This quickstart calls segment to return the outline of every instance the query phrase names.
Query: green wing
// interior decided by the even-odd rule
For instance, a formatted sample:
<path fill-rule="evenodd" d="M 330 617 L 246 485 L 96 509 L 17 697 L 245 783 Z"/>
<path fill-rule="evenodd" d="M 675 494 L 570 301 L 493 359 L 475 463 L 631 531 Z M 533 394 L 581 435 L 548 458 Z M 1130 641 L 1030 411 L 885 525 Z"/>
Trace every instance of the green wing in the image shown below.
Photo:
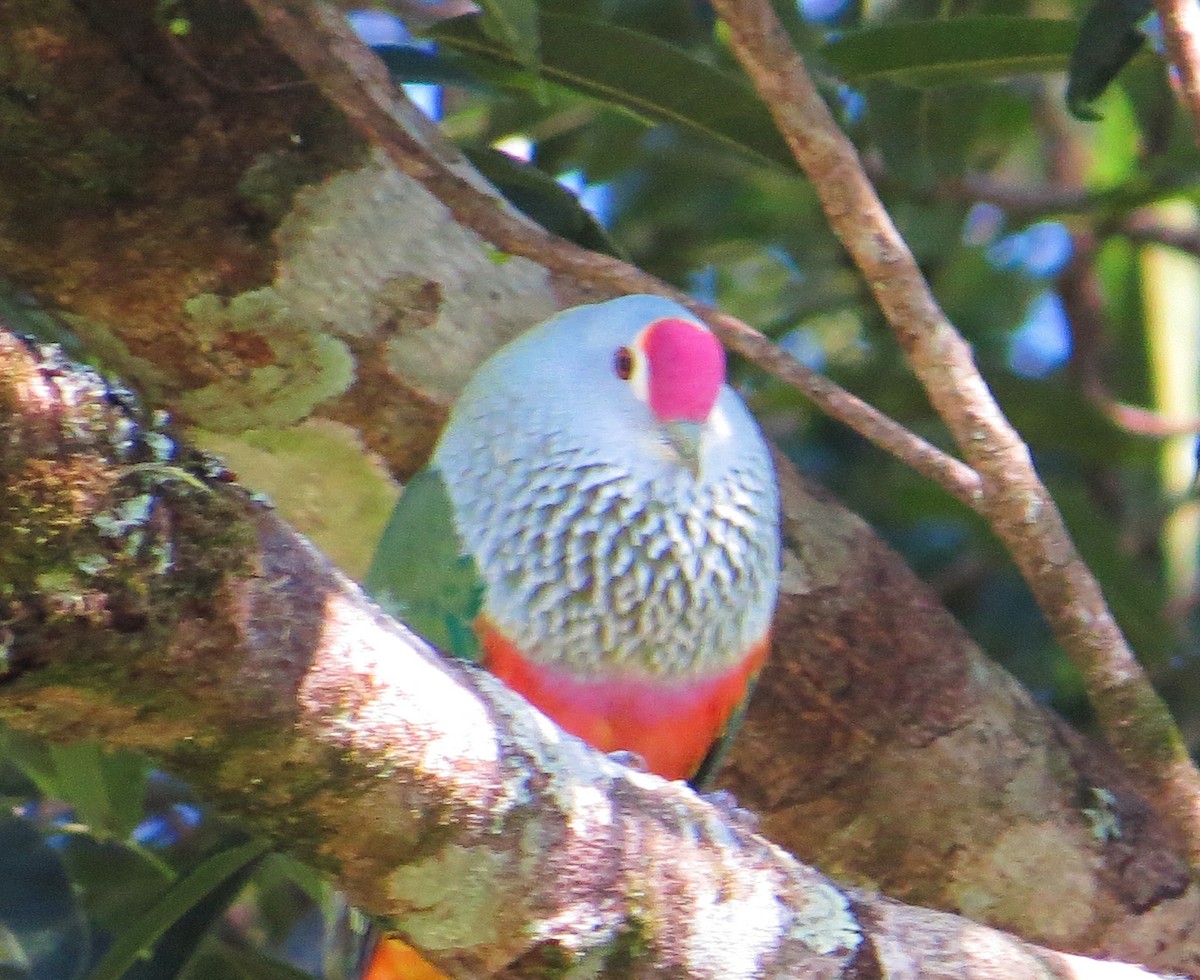
<path fill-rule="evenodd" d="M 454 524 L 452 504 L 439 471 L 431 467 L 415 475 L 407 484 L 383 532 L 364 583 L 366 589 L 382 607 L 442 651 L 464 659 L 478 661 L 481 650 L 472 626 L 482 604 L 483 584 L 472 556 L 465 554 Z"/>

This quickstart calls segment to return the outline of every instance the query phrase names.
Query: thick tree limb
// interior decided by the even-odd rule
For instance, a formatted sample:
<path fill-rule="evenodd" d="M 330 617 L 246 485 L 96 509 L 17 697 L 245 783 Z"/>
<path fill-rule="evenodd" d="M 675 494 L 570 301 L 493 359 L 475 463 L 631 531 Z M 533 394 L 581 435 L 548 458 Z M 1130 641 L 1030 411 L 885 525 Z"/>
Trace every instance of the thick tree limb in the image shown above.
<path fill-rule="evenodd" d="M 1170 713 L 1151 686 L 1103 599 L 1098 583 L 1076 551 L 1055 504 L 1035 472 L 1027 447 L 1004 417 L 975 366 L 969 346 L 944 316 L 908 249 L 864 174 L 853 146 L 837 126 L 767 0 L 714 0 L 714 5 L 729 28 L 732 45 L 797 158 L 815 186 L 830 223 L 861 270 L 936 410 L 950 429 L 965 457 L 983 479 L 983 511 L 1015 560 L 1058 639 L 1082 675 L 1103 730 L 1127 766 L 1186 839 L 1194 867 L 1200 867 L 1200 777 Z"/>
<path fill-rule="evenodd" d="M 908 568 L 861 522 L 779 463 L 787 552 L 773 651 L 719 782 L 761 817 L 763 833 L 807 862 L 903 899 L 962 912 L 1042 943 L 1175 969 L 1200 970 L 1200 940 L 1191 924 L 1200 910 L 1177 844 L 1111 758 L 1092 751 L 985 656 Z M 1162 952 L 1144 944 L 1155 935 L 1174 937 Z"/>
<path fill-rule="evenodd" d="M 1003 419 L 974 368 L 967 347 L 939 313 L 907 251 L 879 205 L 850 147 L 808 82 L 808 104 L 786 101 L 800 97 L 794 67 L 782 92 L 776 75 L 764 69 L 766 102 L 774 104 L 784 135 L 841 154 L 841 168 L 808 168 L 851 254 L 864 265 L 867 277 L 924 378 L 934 383 L 930 393 L 971 462 L 992 481 L 985 509 L 1033 587 L 1058 636 L 1085 674 L 1108 733 L 1135 773 L 1149 772 L 1150 789 L 1188 836 L 1193 854 L 1200 858 L 1200 825 L 1190 804 L 1200 795 L 1200 781 L 1167 710 L 1149 686 L 1105 605 L 1093 577 L 1076 554 L 1052 502 L 1033 472 L 1025 447 Z M 429 188 L 462 222 L 505 251 L 536 259 L 563 279 L 616 290 L 672 292 L 622 263 L 566 244 L 490 205 L 485 195 L 436 163 L 397 118 L 379 67 L 354 46 L 347 27 L 333 9 L 307 4 L 285 8 L 273 0 L 249 0 L 276 41 L 398 166 Z M 972 475 L 949 480 L 938 456 L 939 482 L 978 508 L 983 506 Z M 743 331 L 718 318 L 712 322 L 733 348 L 753 359 L 759 352 Z M 795 58 L 787 47 L 774 52 L 773 68 Z M 733 15 L 743 22 L 758 15 L 745 6 Z M 872 228 L 858 221 L 864 213 L 876 216 Z M 928 453 L 908 454 L 907 459 L 929 459 Z M 788 117 L 803 110 L 813 118 Z M 965 385 L 961 400 L 954 385 Z M 922 333 L 921 324 L 937 327 Z"/>
<path fill-rule="evenodd" d="M 1024 976 L 1151 976 L 1141 970 L 1052 953 L 965 921 L 841 889 L 677 784 L 623 769 L 557 729 L 487 674 L 441 659 L 364 599 L 359 590 L 271 514 L 144 423 L 126 398 L 88 372 L 0 332 L 0 523 L 5 536 L 0 557 L 10 655 L 0 696 L 0 720 L 18 730 L 53 740 L 99 738 L 111 747 L 141 750 L 185 776 L 227 813 L 328 870 L 367 910 L 393 916 L 421 951 L 454 975 L 530 975 L 551 962 L 590 954 L 603 975 L 698 977 Z M 35 557 L 49 549 L 74 575 L 45 580 Z"/>

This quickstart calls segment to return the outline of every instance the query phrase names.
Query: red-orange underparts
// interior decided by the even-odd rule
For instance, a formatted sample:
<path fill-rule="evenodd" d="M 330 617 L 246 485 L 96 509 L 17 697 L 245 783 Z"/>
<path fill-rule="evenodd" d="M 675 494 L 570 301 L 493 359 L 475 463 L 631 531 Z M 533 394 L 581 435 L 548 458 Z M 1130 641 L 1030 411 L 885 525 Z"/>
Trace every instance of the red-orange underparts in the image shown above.
<path fill-rule="evenodd" d="M 654 678 L 624 678 L 581 681 L 561 670 L 530 662 L 495 628 L 481 618 L 476 624 L 485 653 L 485 667 L 565 729 L 603 752 L 626 751 L 640 755 L 650 771 L 670 779 L 687 779 L 695 773 L 746 693 L 748 686 L 765 661 L 770 642 L 767 636 L 753 646 L 738 665 L 718 675 L 669 684 Z"/>

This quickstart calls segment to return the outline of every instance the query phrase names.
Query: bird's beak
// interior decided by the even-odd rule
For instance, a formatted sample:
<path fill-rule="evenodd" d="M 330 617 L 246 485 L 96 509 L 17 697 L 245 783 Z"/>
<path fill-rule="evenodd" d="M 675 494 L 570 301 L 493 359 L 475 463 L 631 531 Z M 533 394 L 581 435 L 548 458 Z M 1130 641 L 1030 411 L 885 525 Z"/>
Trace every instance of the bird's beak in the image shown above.
<path fill-rule="evenodd" d="M 701 440 L 703 432 L 703 423 L 683 420 L 675 420 L 664 424 L 667 441 L 685 467 L 696 477 L 699 477 Z"/>

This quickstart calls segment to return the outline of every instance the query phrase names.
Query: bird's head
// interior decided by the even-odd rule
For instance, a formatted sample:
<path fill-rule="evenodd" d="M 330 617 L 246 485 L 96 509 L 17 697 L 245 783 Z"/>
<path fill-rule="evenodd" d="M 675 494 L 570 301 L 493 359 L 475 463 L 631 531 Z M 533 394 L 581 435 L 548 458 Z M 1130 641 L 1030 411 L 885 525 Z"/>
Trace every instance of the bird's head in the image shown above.
<path fill-rule="evenodd" d="M 579 467 L 604 462 L 650 480 L 681 469 L 699 480 L 714 479 L 743 458 L 745 444 L 757 438 L 755 425 L 735 393 L 725 383 L 725 355 L 716 337 L 683 306 L 658 296 L 632 295 L 566 310 L 512 341 L 480 367 L 455 407 L 445 451 L 486 456 L 502 464 L 507 453 L 539 458 L 558 453 L 563 466 Z M 500 427 L 499 434 L 480 435 L 493 422 Z"/>
<path fill-rule="evenodd" d="M 722 346 L 709 330 L 696 321 L 679 316 L 665 316 L 654 320 L 639 331 L 630 343 L 622 345 L 614 352 L 612 369 L 617 376 L 628 384 L 637 398 L 648 406 L 670 447 L 693 473 L 698 471 L 702 436 L 725 379 L 725 356 Z"/>

